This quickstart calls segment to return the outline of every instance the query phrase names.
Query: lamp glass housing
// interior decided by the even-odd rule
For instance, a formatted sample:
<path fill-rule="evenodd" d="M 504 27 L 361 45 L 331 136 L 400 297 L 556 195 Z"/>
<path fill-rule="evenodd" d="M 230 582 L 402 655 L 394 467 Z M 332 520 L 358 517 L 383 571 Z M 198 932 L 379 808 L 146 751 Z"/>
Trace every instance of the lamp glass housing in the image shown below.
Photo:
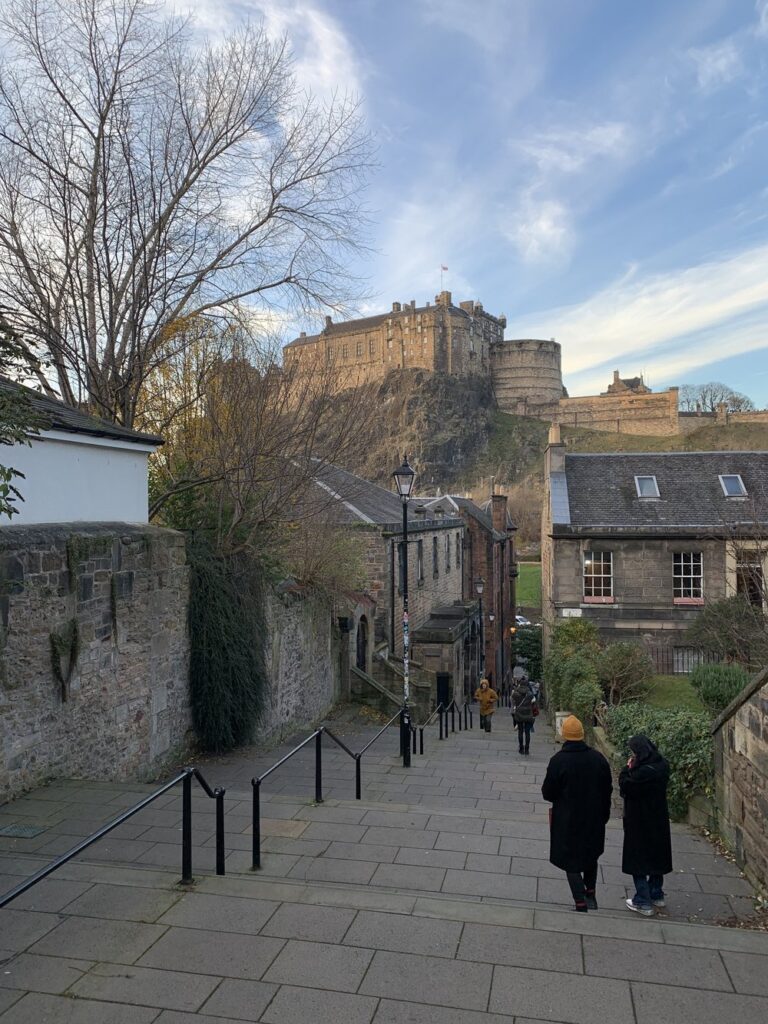
<path fill-rule="evenodd" d="M 415 477 L 415 473 L 408 461 L 407 455 L 405 456 L 402 465 L 395 470 L 392 475 L 395 481 L 398 495 L 402 498 L 407 500 L 410 496 L 413 486 Z"/>

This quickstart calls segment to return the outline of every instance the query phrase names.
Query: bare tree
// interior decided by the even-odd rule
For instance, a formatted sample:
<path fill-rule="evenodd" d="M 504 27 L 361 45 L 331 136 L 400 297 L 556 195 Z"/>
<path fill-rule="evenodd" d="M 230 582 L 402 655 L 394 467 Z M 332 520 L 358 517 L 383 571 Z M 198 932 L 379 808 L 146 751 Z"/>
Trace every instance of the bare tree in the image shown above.
<path fill-rule="evenodd" d="M 207 529 L 214 538 L 218 550 L 246 550 L 264 539 L 264 530 L 279 531 L 284 524 L 309 520 L 329 522 L 355 496 L 349 488 L 342 495 L 313 481 L 322 475 L 322 463 L 354 464 L 370 441 L 376 385 L 369 383 L 339 391 L 339 375 L 332 363 L 316 366 L 309 374 L 297 366 L 284 371 L 276 362 L 276 345 L 256 348 L 246 333 L 230 327 L 218 337 L 201 334 L 151 380 L 142 419 L 149 426 L 166 424 L 165 444 L 152 462 L 150 515 L 172 526 Z"/>
<path fill-rule="evenodd" d="M 726 404 L 729 412 L 753 411 L 755 407 L 751 399 L 745 395 L 720 382 L 711 382 L 700 385 L 682 385 L 679 392 L 679 400 L 680 408 L 684 411 L 699 411 L 713 413 L 717 411 L 717 407 L 722 403 Z"/>
<path fill-rule="evenodd" d="M 154 0 L 5 0 L 0 17 L 4 46 L 0 77 L 0 299 L 12 327 L 51 363 L 61 398 L 128 426 L 134 425 L 146 380 L 185 346 L 188 334 L 175 328 L 180 321 L 227 320 L 237 311 L 343 308 L 355 285 L 347 270 L 350 251 L 359 247 L 363 217 L 358 199 L 370 162 L 370 145 L 356 100 L 344 97 L 320 104 L 297 88 L 285 40 L 273 42 L 260 26 L 247 26 L 218 42 L 197 45 L 190 22 L 169 16 Z"/>

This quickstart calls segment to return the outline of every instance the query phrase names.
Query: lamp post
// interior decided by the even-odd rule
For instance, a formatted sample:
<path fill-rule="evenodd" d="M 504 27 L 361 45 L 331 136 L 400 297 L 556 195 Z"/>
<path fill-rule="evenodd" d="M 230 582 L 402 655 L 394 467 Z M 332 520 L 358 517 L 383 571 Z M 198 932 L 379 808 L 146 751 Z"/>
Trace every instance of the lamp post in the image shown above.
<path fill-rule="evenodd" d="M 403 531 L 402 563 L 403 629 L 403 704 L 401 712 L 401 752 L 404 767 L 410 767 L 411 759 L 409 698 L 409 645 L 408 576 L 408 516 L 407 509 L 414 482 L 415 474 L 405 454 L 403 462 L 392 474 L 402 503 Z"/>
<path fill-rule="evenodd" d="M 490 626 L 490 631 L 492 643 L 492 648 L 494 652 L 494 673 L 498 667 L 496 656 L 496 651 L 497 647 L 496 642 L 496 635 L 494 623 L 495 623 L 495 615 L 493 611 L 490 611 L 488 615 Z M 496 682 L 497 691 L 499 686 L 498 678 Z"/>
<path fill-rule="evenodd" d="M 479 598 L 480 640 L 480 654 L 479 658 L 481 679 L 484 675 L 485 658 L 484 637 L 483 614 L 482 596 L 485 582 L 483 577 L 477 577 L 474 582 L 476 592 Z"/>

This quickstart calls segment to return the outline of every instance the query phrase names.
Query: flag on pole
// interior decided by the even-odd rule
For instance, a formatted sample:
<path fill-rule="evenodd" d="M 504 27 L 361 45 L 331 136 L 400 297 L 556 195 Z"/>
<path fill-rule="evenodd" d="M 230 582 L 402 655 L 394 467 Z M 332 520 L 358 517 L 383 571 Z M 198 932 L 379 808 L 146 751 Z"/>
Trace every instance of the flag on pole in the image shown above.
<path fill-rule="evenodd" d="M 441 264 L 441 271 L 443 272 L 448 271 L 449 268 L 446 266 Z"/>

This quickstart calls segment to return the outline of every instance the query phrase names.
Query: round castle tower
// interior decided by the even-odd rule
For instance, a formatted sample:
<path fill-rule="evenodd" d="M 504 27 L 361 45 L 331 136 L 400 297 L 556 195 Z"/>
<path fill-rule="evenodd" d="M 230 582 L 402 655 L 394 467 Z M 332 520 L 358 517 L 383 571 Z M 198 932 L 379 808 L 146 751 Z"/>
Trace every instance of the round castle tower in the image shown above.
<path fill-rule="evenodd" d="M 556 406 L 559 400 L 566 394 L 563 387 L 561 367 L 561 345 L 553 340 L 524 339 L 520 340 L 505 340 L 492 344 L 490 352 L 492 378 L 499 409 L 512 413 L 524 413 L 528 407 Z"/>

